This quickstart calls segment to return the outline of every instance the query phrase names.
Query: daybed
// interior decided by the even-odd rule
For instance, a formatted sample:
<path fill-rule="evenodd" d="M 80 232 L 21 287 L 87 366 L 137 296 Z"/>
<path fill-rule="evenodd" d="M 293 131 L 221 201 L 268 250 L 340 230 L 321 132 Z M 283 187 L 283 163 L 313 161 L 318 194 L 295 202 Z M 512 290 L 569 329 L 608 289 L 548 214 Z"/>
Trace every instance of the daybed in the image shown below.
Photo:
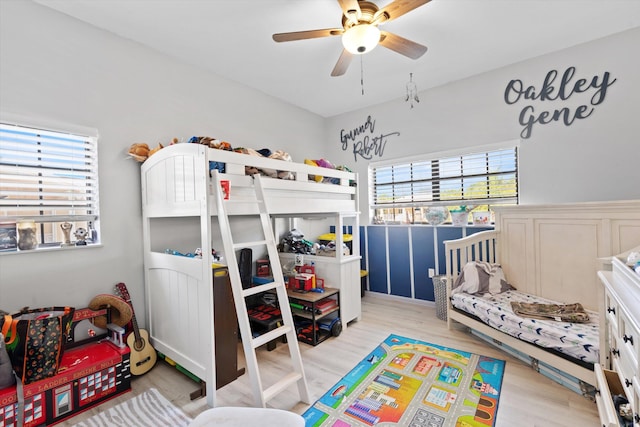
<path fill-rule="evenodd" d="M 359 261 L 357 175 L 349 172 L 220 150 L 197 144 L 181 143 L 164 148 L 151 156 L 141 166 L 145 284 L 147 316 L 147 326 L 153 346 L 182 367 L 206 382 L 207 399 L 210 406 L 215 406 L 215 375 L 213 299 L 212 285 L 214 276 L 208 254 L 222 247 L 210 174 L 210 165 L 225 163 L 221 179 L 229 182 L 229 200 L 225 202 L 227 214 L 234 219 L 231 224 L 232 233 L 244 234 L 237 241 L 257 240 L 256 230 L 241 222 L 249 215 L 258 214 L 253 178 L 245 174 L 246 170 L 269 170 L 292 179 L 261 178 L 268 210 L 274 220 L 287 221 L 294 217 L 330 218 L 339 231 L 349 220 L 353 231 L 353 255 L 323 260 L 325 264 L 317 263 L 316 271 L 330 264 L 323 273 L 328 286 L 340 288 L 342 324 L 360 316 Z M 204 257 L 175 256 L 170 254 L 194 252 L 198 247 Z M 322 183 L 308 177 L 319 175 L 336 183 Z M 342 245 L 342 234 L 338 233 L 336 245 Z"/>
<path fill-rule="evenodd" d="M 604 258 L 632 248 L 640 238 L 640 201 L 622 201 L 617 202 L 505 207 L 496 208 L 495 230 L 482 232 L 460 239 L 445 242 L 447 286 L 447 318 L 450 329 L 458 323 L 468 327 L 472 333 L 514 355 L 549 377 L 583 395 L 592 395 L 595 382 L 593 363 L 602 363 L 607 348 L 602 335 L 597 330 L 602 319 L 602 290 L 597 278 L 597 271 L 602 268 Z M 572 335 L 569 322 L 545 321 L 567 331 L 566 336 L 560 333 L 557 337 L 560 343 L 556 344 L 542 332 L 540 320 L 527 318 L 513 321 L 511 327 L 497 323 L 512 314 L 509 301 L 524 298 L 528 301 L 568 303 L 580 303 L 590 314 L 592 322 L 578 326 L 580 330 Z M 493 291 L 494 295 L 455 295 L 452 289 L 465 265 L 474 261 L 484 261 L 500 265 L 507 281 L 521 293 L 529 295 L 524 297 L 512 291 Z M 489 314 L 487 305 L 474 316 L 459 308 L 461 299 L 471 300 L 472 305 L 502 303 L 499 314 Z M 523 339 L 526 331 L 530 331 L 530 342 Z M 515 336 L 504 333 L 511 328 Z M 576 341 L 576 346 L 566 345 Z"/>

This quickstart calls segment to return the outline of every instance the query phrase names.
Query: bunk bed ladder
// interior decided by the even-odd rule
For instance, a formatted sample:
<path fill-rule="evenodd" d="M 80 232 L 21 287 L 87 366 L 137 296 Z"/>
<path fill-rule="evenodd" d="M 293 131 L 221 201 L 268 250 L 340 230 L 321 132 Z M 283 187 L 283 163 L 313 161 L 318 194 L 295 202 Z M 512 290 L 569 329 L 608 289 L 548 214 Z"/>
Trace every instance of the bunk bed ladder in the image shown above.
<path fill-rule="evenodd" d="M 295 383 L 297 385 L 301 401 L 307 404 L 311 403 L 293 319 L 285 285 L 270 217 L 266 205 L 262 183 L 259 176 L 254 176 L 254 186 L 259 214 L 243 215 L 244 218 L 259 217 L 264 240 L 244 242 L 234 242 L 226 205 L 233 203 L 233 198 L 224 201 L 219 172 L 213 170 L 213 183 L 219 224 L 224 251 L 228 264 L 229 273 L 246 362 L 247 371 L 249 375 L 256 406 L 266 407 L 266 402 Z M 263 388 L 256 352 L 256 348 L 285 335 L 290 354 L 292 369 L 290 373 L 269 387 Z M 247 309 L 246 298 L 267 291 L 275 292 L 276 298 L 282 317 L 282 325 L 257 337 L 253 337 Z M 272 282 L 243 289 L 236 253 L 240 248 L 266 247 L 271 264 Z M 240 203 L 247 205 L 246 200 Z"/>

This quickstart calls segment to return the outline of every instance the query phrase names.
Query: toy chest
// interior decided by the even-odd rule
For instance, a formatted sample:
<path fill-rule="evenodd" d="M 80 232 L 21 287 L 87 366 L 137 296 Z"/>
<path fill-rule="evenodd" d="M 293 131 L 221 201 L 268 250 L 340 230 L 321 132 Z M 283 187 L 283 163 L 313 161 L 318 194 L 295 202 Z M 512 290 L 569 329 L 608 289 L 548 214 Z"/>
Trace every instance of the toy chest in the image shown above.
<path fill-rule="evenodd" d="M 65 351 L 60 368 L 60 373 L 52 377 L 24 385 L 24 427 L 30 427 L 55 424 L 98 404 L 131 390 L 129 366 L 129 355 L 130 351 L 128 347 L 119 348 L 107 341 L 85 344 L 86 345 Z M 0 390 L 0 427 L 12 427 L 16 425 L 18 410 L 16 386 Z"/>
<path fill-rule="evenodd" d="M 83 308 L 75 310 L 71 331 L 57 375 L 38 381 L 23 386 L 24 404 L 23 427 L 31 427 L 56 424 L 105 401 L 131 390 L 130 357 L 130 349 L 123 342 L 123 329 L 110 324 L 112 338 L 107 338 L 109 331 L 94 326 L 90 321 L 95 316 L 108 315 L 106 309 L 95 310 Z M 17 427 L 18 407 L 16 385 L 0 390 L 0 427 Z"/>

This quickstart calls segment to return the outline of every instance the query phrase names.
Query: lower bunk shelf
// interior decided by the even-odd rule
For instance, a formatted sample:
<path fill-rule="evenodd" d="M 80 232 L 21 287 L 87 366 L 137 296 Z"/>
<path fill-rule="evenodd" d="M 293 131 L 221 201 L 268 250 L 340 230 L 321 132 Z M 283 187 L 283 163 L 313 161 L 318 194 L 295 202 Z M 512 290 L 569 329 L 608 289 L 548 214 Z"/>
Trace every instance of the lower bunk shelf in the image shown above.
<path fill-rule="evenodd" d="M 294 313 L 294 321 L 296 326 L 298 341 L 306 343 L 315 346 L 321 343 L 331 337 L 340 335 L 342 330 L 341 326 L 341 322 L 337 311 L 333 311 L 334 315 L 325 317 L 314 322 L 306 318 L 299 318 Z"/>
<path fill-rule="evenodd" d="M 340 315 L 340 291 L 335 288 L 326 287 L 323 291 L 318 293 L 314 292 L 302 293 L 289 289 L 287 291 L 297 333 L 298 341 L 306 343 L 315 346 L 321 343 L 330 337 L 340 335 L 342 328 L 342 321 Z"/>
<path fill-rule="evenodd" d="M 525 363 L 530 366 L 537 372 L 580 395 L 589 399 L 595 402 L 596 387 L 557 368 L 535 358 L 504 343 L 472 328 L 468 328 L 471 334 L 496 347 Z"/>

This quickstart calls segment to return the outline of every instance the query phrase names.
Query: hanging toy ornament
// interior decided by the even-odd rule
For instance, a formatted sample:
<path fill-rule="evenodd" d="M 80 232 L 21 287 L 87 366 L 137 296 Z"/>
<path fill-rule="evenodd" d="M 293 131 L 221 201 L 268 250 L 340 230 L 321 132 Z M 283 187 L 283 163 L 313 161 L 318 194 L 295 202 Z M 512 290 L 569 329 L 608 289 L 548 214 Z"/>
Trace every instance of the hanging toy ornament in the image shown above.
<path fill-rule="evenodd" d="M 406 85 L 406 97 L 405 101 L 410 103 L 410 108 L 414 108 L 414 104 L 413 103 L 414 101 L 418 103 L 419 102 L 419 98 L 417 92 L 417 85 L 413 82 L 412 77 L 412 73 L 410 73 L 410 80 Z"/>

